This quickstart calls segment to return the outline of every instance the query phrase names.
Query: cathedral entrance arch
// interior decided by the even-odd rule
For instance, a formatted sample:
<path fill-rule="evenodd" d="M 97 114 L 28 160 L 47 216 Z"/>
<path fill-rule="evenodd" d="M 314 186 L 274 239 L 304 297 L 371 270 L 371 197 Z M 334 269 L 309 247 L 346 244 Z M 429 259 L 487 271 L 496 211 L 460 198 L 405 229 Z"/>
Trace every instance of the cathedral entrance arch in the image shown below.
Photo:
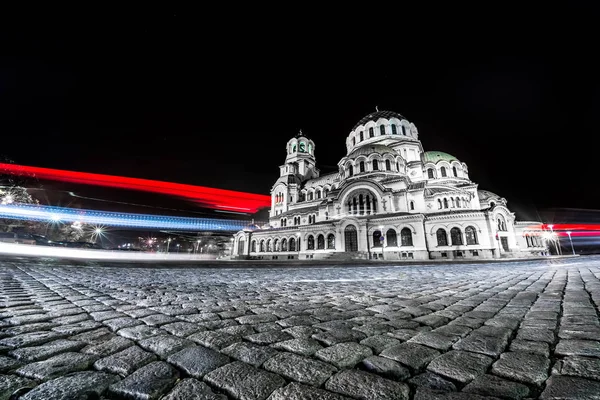
<path fill-rule="evenodd" d="M 344 232 L 345 248 L 345 252 L 358 252 L 358 241 L 357 230 L 354 225 L 347 225 Z"/>

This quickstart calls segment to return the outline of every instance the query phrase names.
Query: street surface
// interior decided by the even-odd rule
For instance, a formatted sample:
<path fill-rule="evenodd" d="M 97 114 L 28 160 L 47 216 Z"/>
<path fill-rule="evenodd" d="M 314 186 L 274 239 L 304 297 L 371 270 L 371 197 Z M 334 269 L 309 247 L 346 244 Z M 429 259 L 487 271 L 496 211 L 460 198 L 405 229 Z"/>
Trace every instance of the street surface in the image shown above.
<path fill-rule="evenodd" d="M 600 257 L 581 257 L 572 259 L 504 263 L 413 266 L 251 268 L 218 269 L 105 266 L 87 263 L 0 260 L 0 399 L 241 399 L 245 400 L 344 399 L 600 399 Z"/>

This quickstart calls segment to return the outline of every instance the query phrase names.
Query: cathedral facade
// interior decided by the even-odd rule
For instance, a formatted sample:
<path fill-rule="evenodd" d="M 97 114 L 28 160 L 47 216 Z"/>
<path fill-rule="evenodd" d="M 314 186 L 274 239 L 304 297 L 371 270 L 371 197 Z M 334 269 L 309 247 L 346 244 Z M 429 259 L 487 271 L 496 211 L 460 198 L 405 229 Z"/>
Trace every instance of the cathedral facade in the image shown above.
<path fill-rule="evenodd" d="M 505 199 L 491 192 L 479 189 L 477 184 L 470 180 L 468 166 L 452 155 L 439 151 L 424 151 L 415 125 L 396 112 L 378 111 L 365 116 L 357 123 L 346 138 L 346 155 L 338 162 L 338 172 L 322 175 L 316 165 L 315 143 L 301 132 L 287 142 L 285 162 L 279 168 L 281 174 L 272 187 L 269 225 L 258 229 L 238 232 L 234 237 L 233 257 L 243 259 L 386 259 L 401 260 L 502 258 L 540 255 L 546 251 L 546 244 L 542 238 L 541 222 L 529 221 L 517 222 Z"/>

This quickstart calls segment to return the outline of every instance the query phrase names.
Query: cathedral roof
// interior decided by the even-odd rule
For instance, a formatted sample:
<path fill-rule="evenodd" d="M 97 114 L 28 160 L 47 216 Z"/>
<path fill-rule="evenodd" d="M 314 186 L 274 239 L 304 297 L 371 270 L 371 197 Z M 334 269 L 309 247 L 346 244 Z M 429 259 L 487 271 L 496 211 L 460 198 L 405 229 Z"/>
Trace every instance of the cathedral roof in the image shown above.
<path fill-rule="evenodd" d="M 391 154 L 395 156 L 399 155 L 395 150 L 387 146 L 379 144 L 367 144 L 369 145 L 364 145 L 357 148 L 350 153 L 347 157 L 350 158 L 355 158 L 361 155 L 369 156 L 370 154 L 377 153 L 382 154 L 380 155 L 387 154 Z"/>
<path fill-rule="evenodd" d="M 325 185 L 327 184 L 332 185 L 339 177 L 339 172 L 333 172 L 335 173 L 331 173 L 306 181 L 304 187 L 315 187 Z"/>
<path fill-rule="evenodd" d="M 429 151 L 423 153 L 423 161 L 426 162 L 431 162 L 436 163 L 439 161 L 445 161 L 449 162 L 453 161 L 457 161 L 459 160 L 455 157 L 447 153 L 438 151 Z"/>
<path fill-rule="evenodd" d="M 358 126 L 363 125 L 370 121 L 376 121 L 381 118 L 388 119 L 395 118 L 399 120 L 406 119 L 402 115 L 396 112 L 390 111 L 377 111 L 364 117 L 352 128 L 353 132 Z"/>

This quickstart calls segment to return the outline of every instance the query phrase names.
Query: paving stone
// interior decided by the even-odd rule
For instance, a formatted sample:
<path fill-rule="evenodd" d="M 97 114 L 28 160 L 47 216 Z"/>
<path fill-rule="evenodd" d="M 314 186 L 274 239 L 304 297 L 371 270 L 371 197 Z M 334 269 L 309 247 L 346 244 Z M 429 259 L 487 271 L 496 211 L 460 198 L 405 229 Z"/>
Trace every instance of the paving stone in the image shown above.
<path fill-rule="evenodd" d="M 38 384 L 33 380 L 12 375 L 0 375 L 0 400 L 9 400 L 16 399 L 16 396 L 10 397 L 17 392 L 21 393 L 26 390 L 34 387 Z"/>
<path fill-rule="evenodd" d="M 416 318 L 412 320 L 415 321 L 433 328 L 441 327 L 443 325 L 447 324 L 449 320 L 449 318 L 440 316 L 438 315 L 425 315 L 427 316 L 423 316 Z"/>
<path fill-rule="evenodd" d="M 451 392 L 457 390 L 456 386 L 451 382 L 446 380 L 440 376 L 436 374 L 426 371 L 426 372 L 419 374 L 412 378 L 407 381 L 411 386 L 420 387 L 442 392 Z"/>
<path fill-rule="evenodd" d="M 266 361 L 280 352 L 271 347 L 258 345 L 257 344 L 241 342 L 242 343 L 235 343 L 221 350 L 221 353 L 225 354 L 237 360 L 245 362 L 255 367 L 259 367 Z"/>
<path fill-rule="evenodd" d="M 220 320 L 208 321 L 198 322 L 198 325 L 206 328 L 212 330 L 219 329 L 232 326 L 236 326 L 239 325 L 238 322 L 233 319 L 229 319 L 227 320 Z"/>
<path fill-rule="evenodd" d="M 562 326 L 557 336 L 561 339 L 574 339 L 593 340 L 597 340 L 600 336 L 600 327 L 592 325 L 571 325 L 567 326 Z"/>
<path fill-rule="evenodd" d="M 481 326 L 485 323 L 486 319 L 467 317 L 463 316 L 449 322 L 450 325 L 456 325 L 465 326 L 470 328 L 475 329 Z"/>
<path fill-rule="evenodd" d="M 484 375 L 474 379 L 473 381 L 463 388 L 463 392 L 478 394 L 484 396 L 492 396 L 500 398 L 519 400 L 526 397 L 530 394 L 529 388 L 523 384 L 510 381 L 499 378 L 493 375 Z"/>
<path fill-rule="evenodd" d="M 112 310 L 110 311 L 105 311 L 93 312 L 89 314 L 92 319 L 96 321 L 102 321 L 115 318 L 123 317 L 127 317 L 128 316 L 123 313 Z"/>
<path fill-rule="evenodd" d="M 134 345 L 107 357 L 97 360 L 94 364 L 94 368 L 122 376 L 126 376 L 149 363 L 157 360 L 157 357 L 153 353 L 147 352 Z"/>
<path fill-rule="evenodd" d="M 554 334 L 555 333 L 551 330 L 536 328 L 521 328 L 518 332 L 516 338 L 520 340 L 525 340 L 543 342 L 550 344 L 553 344 L 555 340 Z"/>
<path fill-rule="evenodd" d="M 340 343 L 358 341 L 365 339 L 368 336 L 361 332 L 356 330 L 350 329 L 331 329 L 331 330 L 313 335 L 312 338 L 329 346 Z"/>
<path fill-rule="evenodd" d="M 58 325 L 57 323 L 51 322 L 41 322 L 32 324 L 16 326 L 11 326 L 0 330 L 0 333 L 8 336 L 12 336 L 21 334 L 26 333 L 48 330 Z"/>
<path fill-rule="evenodd" d="M 267 370 L 278 374 L 290 379 L 303 383 L 319 387 L 333 374 L 338 370 L 335 367 L 323 362 L 294 354 L 286 353 L 279 353 L 265 362 L 262 367 Z"/>
<path fill-rule="evenodd" d="M 130 327 L 142 324 L 143 323 L 136 319 L 127 317 L 120 318 L 116 318 L 108 320 L 101 322 L 114 332 L 124 328 Z"/>
<path fill-rule="evenodd" d="M 550 365 L 550 360 L 547 358 L 538 354 L 534 354 L 521 352 L 508 352 L 502 354 L 499 360 L 494 363 L 491 372 L 496 375 L 509 379 L 528 384 L 540 385 L 547 379 L 548 375 L 547 371 Z"/>
<path fill-rule="evenodd" d="M 42 380 L 49 380 L 71 372 L 81 371 L 89 368 L 94 362 L 96 357 L 85 354 L 71 352 L 67 353 L 63 353 L 52 357 L 46 360 L 28 364 L 18 369 L 15 373 L 27 378 Z"/>
<path fill-rule="evenodd" d="M 109 393 L 120 398 L 147 399 L 149 400 L 158 399 L 172 388 L 179 377 L 177 370 L 165 362 L 159 361 L 155 361 L 139 369 L 121 381 L 109 386 Z"/>
<path fill-rule="evenodd" d="M 199 331 L 204 331 L 206 328 L 197 325 L 192 323 L 179 321 L 161 326 L 161 330 L 162 329 L 171 334 L 177 336 L 181 337 L 185 337 Z"/>
<path fill-rule="evenodd" d="M 46 343 L 46 344 L 39 346 L 25 347 L 13 350 L 8 354 L 18 360 L 25 362 L 39 361 L 50 357 L 60 353 L 78 351 L 87 345 L 83 342 L 60 339 L 55 341 Z"/>
<path fill-rule="evenodd" d="M 128 339 L 135 340 L 141 340 L 160 335 L 164 335 L 166 331 L 162 330 L 162 329 L 145 325 L 136 325 L 138 326 L 129 327 L 118 330 L 117 334 Z"/>
<path fill-rule="evenodd" d="M 168 357 L 167 361 L 184 371 L 187 374 L 195 378 L 200 379 L 205 375 L 210 372 L 230 362 L 230 360 L 227 356 L 210 349 L 200 346 L 195 346 L 186 348 L 173 354 Z"/>
<path fill-rule="evenodd" d="M 54 317 L 50 314 L 43 313 L 41 314 L 33 314 L 17 316 L 6 319 L 6 322 L 13 325 L 22 325 L 32 323 L 40 322 L 44 322 L 52 319 Z"/>
<path fill-rule="evenodd" d="M 153 352 L 163 359 L 167 358 L 170 355 L 186 347 L 195 346 L 192 341 L 171 335 L 161 335 L 152 337 L 138 341 L 138 345 L 144 349 Z"/>
<path fill-rule="evenodd" d="M 378 354 L 385 349 L 402 343 L 399 340 L 387 335 L 378 335 L 376 336 L 372 336 L 362 340 L 360 344 L 370 347 L 373 350 L 374 354 Z"/>
<path fill-rule="evenodd" d="M 381 352 L 380 356 L 388 358 L 399 362 L 415 370 L 418 370 L 424 367 L 435 358 L 440 355 L 440 352 L 422 345 L 411 343 L 402 343 L 402 344 L 388 348 Z"/>
<path fill-rule="evenodd" d="M 515 352 L 525 352 L 529 353 L 538 354 L 548 357 L 550 353 L 549 347 L 548 343 L 540 342 L 527 341 L 515 339 L 511 343 L 508 350 Z"/>
<path fill-rule="evenodd" d="M 364 359 L 358 366 L 360 368 L 372 373 L 377 374 L 389 379 L 400 381 L 404 380 L 410 376 L 410 371 L 397 362 L 390 359 L 378 356 L 371 356 Z"/>
<path fill-rule="evenodd" d="M 130 340 L 119 336 L 115 336 L 107 341 L 96 344 L 92 344 L 85 347 L 80 351 L 83 353 L 93 355 L 100 357 L 105 357 L 111 354 L 118 352 L 127 348 L 128 347 L 133 345 L 133 342 Z"/>
<path fill-rule="evenodd" d="M 140 309 L 135 309 L 124 311 L 124 314 L 126 314 L 133 318 L 142 318 L 146 317 L 150 315 L 155 315 L 156 311 L 144 308 L 138 308 Z"/>
<path fill-rule="evenodd" d="M 284 387 L 275 390 L 267 400 L 349 400 L 350 398 L 324 390 L 294 382 L 293 382 Z"/>
<path fill-rule="evenodd" d="M 326 382 L 325 387 L 327 390 L 358 399 L 383 400 L 407 400 L 409 397 L 409 389 L 407 385 L 380 377 L 380 376 L 366 372 L 355 370 L 345 370 L 338 373 Z"/>
<path fill-rule="evenodd" d="M 316 340 L 308 338 L 296 338 L 298 339 L 293 339 L 276 343 L 271 346 L 276 349 L 285 350 L 294 353 L 306 356 L 311 356 L 319 350 L 323 348 Z"/>
<path fill-rule="evenodd" d="M 472 330 L 472 329 L 466 326 L 456 325 L 446 325 L 435 329 L 433 332 L 448 336 L 455 336 L 464 337 L 468 335 Z"/>
<path fill-rule="evenodd" d="M 284 329 L 279 325 L 275 323 L 260 323 L 258 324 L 254 324 L 250 325 L 257 333 L 273 331 L 280 331 Z"/>
<path fill-rule="evenodd" d="M 56 332 L 50 331 L 39 331 L 37 332 L 31 332 L 13 336 L 5 338 L 0 340 L 0 344 L 9 348 L 12 348 L 37 345 L 52 341 L 58 339 L 62 338 L 66 335 Z"/>
<path fill-rule="evenodd" d="M 337 344 L 320 350 L 315 353 L 315 357 L 331 364 L 339 368 L 351 368 L 365 358 L 374 354 L 369 347 L 352 342 L 346 342 Z"/>
<path fill-rule="evenodd" d="M 553 369 L 553 374 L 556 374 L 581 377 L 589 379 L 600 380 L 600 358 L 592 358 L 575 356 L 573 357 L 566 357 L 565 359 L 557 361 Z"/>
<path fill-rule="evenodd" d="M 249 325 L 237 325 L 235 326 L 227 327 L 215 330 L 215 332 L 223 332 L 229 334 L 233 336 L 247 336 L 251 335 L 255 333 L 253 328 Z"/>
<path fill-rule="evenodd" d="M 484 355 L 462 351 L 453 350 L 439 356 L 429 363 L 427 370 L 447 378 L 464 384 L 469 382 L 479 376 L 485 373 L 489 366 L 493 363 L 493 359 Z"/>
<path fill-rule="evenodd" d="M 407 341 L 416 336 L 420 334 L 422 332 L 412 329 L 399 329 L 387 333 L 387 335 L 402 341 Z"/>
<path fill-rule="evenodd" d="M 487 355 L 493 357 L 498 357 L 504 350 L 508 343 L 508 341 L 502 337 L 486 336 L 479 334 L 475 331 L 454 345 L 453 348 L 457 350 L 462 350 Z"/>
<path fill-rule="evenodd" d="M 418 322 L 410 320 L 389 320 L 387 323 L 393 326 L 397 329 L 415 329 L 420 327 L 420 325 Z"/>
<path fill-rule="evenodd" d="M 454 343 L 461 339 L 457 336 L 447 336 L 439 333 L 433 332 L 422 332 L 408 340 L 408 343 L 415 343 L 424 345 L 433 348 L 444 351 L 450 349 Z"/>
<path fill-rule="evenodd" d="M 211 331 L 199 332 L 191 335 L 186 338 L 205 347 L 215 350 L 219 350 L 222 348 L 229 346 L 234 343 L 243 341 L 240 337 L 230 335 L 225 333 L 221 333 Z"/>
<path fill-rule="evenodd" d="M 294 326 L 300 326 L 305 325 L 310 326 L 319 323 L 318 320 L 310 316 L 293 316 L 288 318 L 282 319 L 277 321 L 277 324 L 281 325 L 282 327 L 287 328 Z"/>
<path fill-rule="evenodd" d="M 278 375 L 253 367 L 240 361 L 236 361 L 219 368 L 207 374 L 204 379 L 210 385 L 216 387 L 225 392 L 230 396 L 236 399 L 243 400 L 262 400 L 267 399 L 272 392 L 278 388 L 285 386 L 285 380 Z"/>
<path fill-rule="evenodd" d="M 545 390 L 540 394 L 540 399 L 547 400 L 569 400 L 598 399 L 600 391 L 600 382 L 577 377 L 570 377 L 558 375 L 553 375 L 547 380 Z"/>
<path fill-rule="evenodd" d="M 418 387 L 414 396 L 414 400 L 499 400 L 497 397 L 483 396 L 471 393 L 455 392 L 441 392 L 422 387 Z"/>
<path fill-rule="evenodd" d="M 111 339 L 116 336 L 116 335 L 107 328 L 102 328 L 96 329 L 88 331 L 69 337 L 70 340 L 81 342 L 88 344 L 95 344 L 103 342 Z"/>
<path fill-rule="evenodd" d="M 150 308 L 160 313 L 165 314 L 169 316 L 173 316 L 190 314 L 194 314 L 198 311 L 195 308 L 191 307 L 182 308 L 181 306 L 177 305 L 169 305 L 171 306 L 166 306 L 154 307 Z"/>
<path fill-rule="evenodd" d="M 160 399 L 162 400 L 227 400 L 226 396 L 213 393 L 209 386 L 204 383 L 192 378 L 187 378 L 178 382 L 171 392 L 170 392 L 165 396 Z"/>
<path fill-rule="evenodd" d="M 560 340 L 555 350 L 555 354 L 561 356 L 574 356 L 572 355 L 595 357 L 600 357 L 600 341 L 578 340 Z"/>
<path fill-rule="evenodd" d="M 394 330 L 396 328 L 390 324 L 384 323 L 371 323 L 351 328 L 361 332 L 368 336 L 380 335 Z"/>
<path fill-rule="evenodd" d="M 201 313 L 188 315 L 178 315 L 177 318 L 185 321 L 195 323 L 208 321 L 215 320 L 220 320 L 219 316 L 215 313 L 209 312 L 205 313 Z"/>
<path fill-rule="evenodd" d="M 279 319 L 275 315 L 264 313 L 266 314 L 251 315 L 247 315 L 235 318 L 238 323 L 243 324 L 253 324 L 273 322 L 277 321 Z"/>
<path fill-rule="evenodd" d="M 109 385 L 120 380 L 117 376 L 102 372 L 85 371 L 83 372 L 78 372 L 46 382 L 36 387 L 24 395 L 21 399 L 26 400 L 61 400 L 84 399 L 94 398 L 92 394 L 97 398 L 107 389 Z"/>
<path fill-rule="evenodd" d="M 290 334 L 282 331 L 270 331 L 268 332 L 258 333 L 250 335 L 244 337 L 244 339 L 254 343 L 262 345 L 266 345 L 282 341 L 289 340 L 293 338 Z"/>

